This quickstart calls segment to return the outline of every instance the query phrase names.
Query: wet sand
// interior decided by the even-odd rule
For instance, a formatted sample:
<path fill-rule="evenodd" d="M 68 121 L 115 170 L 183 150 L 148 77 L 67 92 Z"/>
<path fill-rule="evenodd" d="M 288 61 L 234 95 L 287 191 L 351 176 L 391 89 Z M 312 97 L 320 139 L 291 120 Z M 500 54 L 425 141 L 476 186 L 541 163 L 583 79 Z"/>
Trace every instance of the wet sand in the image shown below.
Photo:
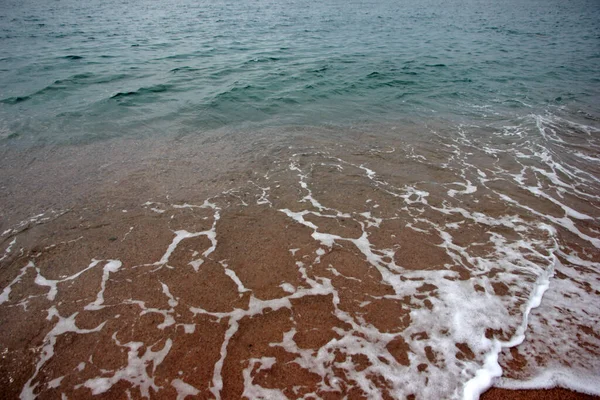
<path fill-rule="evenodd" d="M 547 400 L 588 400 L 597 399 L 600 397 L 571 391 L 566 389 L 558 388 L 543 390 L 507 390 L 492 388 L 483 394 L 480 398 L 483 400 L 536 400 L 540 399 Z"/>
<path fill-rule="evenodd" d="M 242 397 L 403 398 L 456 398 L 467 381 L 471 381 L 495 344 L 506 344 L 499 357 L 506 377 L 517 380 L 533 376 L 546 365 L 590 375 L 597 359 L 598 317 L 594 282 L 600 279 L 593 267 L 600 259 L 600 253 L 588 242 L 596 237 L 597 222 L 579 219 L 574 230 L 561 225 L 565 207 L 504 178 L 522 173 L 523 169 L 554 171 L 543 163 L 499 157 L 462 142 L 434 135 L 424 139 L 408 130 L 400 143 L 390 128 L 382 132 L 363 129 L 344 136 L 327 130 L 306 140 L 306 130 L 264 132 L 245 145 L 234 145 L 238 136 L 172 141 L 151 144 L 115 142 L 105 154 L 97 144 L 26 156 L 5 155 L 13 170 L 2 168 L 3 195 L 0 324 L 0 386 L 5 398 L 86 398 L 157 397 L 238 398 Z M 481 398 L 535 398 L 539 396 L 585 396 L 558 389 L 540 392 L 491 389 Z M 582 194 L 569 199 L 568 207 L 593 216 L 598 206 Z M 535 307 L 533 294 L 551 284 L 540 307 Z M 507 345 L 527 329 L 528 334 L 520 347 Z M 549 194 L 556 190 L 543 175 L 538 181 Z M 548 337 L 572 343 L 560 349 Z"/>

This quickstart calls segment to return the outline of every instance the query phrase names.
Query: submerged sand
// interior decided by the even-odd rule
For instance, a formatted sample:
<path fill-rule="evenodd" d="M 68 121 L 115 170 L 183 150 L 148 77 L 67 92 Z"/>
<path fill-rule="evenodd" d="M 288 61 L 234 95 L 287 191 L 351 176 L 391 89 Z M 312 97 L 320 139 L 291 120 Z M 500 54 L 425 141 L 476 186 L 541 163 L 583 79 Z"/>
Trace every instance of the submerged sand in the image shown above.
<path fill-rule="evenodd" d="M 599 374 L 598 248 L 599 237 L 596 171 L 554 155 L 553 164 L 523 143 L 519 154 L 509 154 L 509 142 L 467 143 L 464 137 L 445 136 L 434 130 L 386 127 L 347 130 L 315 129 L 266 130 L 249 139 L 234 132 L 218 132 L 212 137 L 145 142 L 124 140 L 21 154 L 5 153 L 3 175 L 2 255 L 0 273 L 0 390 L 4 398 L 125 398 L 183 398 L 189 395 L 201 398 L 461 398 L 465 389 L 477 394 L 491 383 L 510 388 L 555 370 L 554 383 L 589 392 Z M 481 398 L 579 398 L 586 395 L 558 390 L 546 392 L 492 389 Z M 499 365 L 489 362 L 489 354 L 500 354 Z M 498 379 L 497 365 L 503 368 L 503 380 Z"/>

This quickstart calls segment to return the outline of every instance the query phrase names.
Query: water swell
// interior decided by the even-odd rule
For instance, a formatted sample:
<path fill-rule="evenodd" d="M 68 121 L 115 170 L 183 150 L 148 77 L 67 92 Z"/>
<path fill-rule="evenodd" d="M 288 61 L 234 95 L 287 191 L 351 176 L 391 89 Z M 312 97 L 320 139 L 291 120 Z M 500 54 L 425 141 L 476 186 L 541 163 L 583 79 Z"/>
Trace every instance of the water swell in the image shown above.
<path fill-rule="evenodd" d="M 52 94 L 63 96 L 72 91 L 77 90 L 84 90 L 93 85 L 107 85 L 122 80 L 132 77 L 128 74 L 98 75 L 90 72 L 83 72 L 71 76 L 67 78 L 55 80 L 53 83 L 39 90 L 28 95 L 11 97 L 0 100 L 1 103 L 12 105 L 18 104 L 41 97 L 45 99 L 51 98 Z"/>
<path fill-rule="evenodd" d="M 143 87 L 137 90 L 128 92 L 119 92 L 115 94 L 110 97 L 112 99 L 120 99 L 130 97 L 144 96 L 153 94 L 157 93 L 161 93 L 174 90 L 174 86 L 166 84 L 161 84 L 148 87 Z"/>
<path fill-rule="evenodd" d="M 73 55 L 69 55 L 62 57 L 62 58 L 70 60 L 80 60 L 84 58 L 83 56 Z"/>
<path fill-rule="evenodd" d="M 15 105 L 21 103 L 30 99 L 32 97 L 28 96 L 18 96 L 16 97 L 12 97 L 0 100 L 0 102 L 5 103 L 3 104 Z"/>

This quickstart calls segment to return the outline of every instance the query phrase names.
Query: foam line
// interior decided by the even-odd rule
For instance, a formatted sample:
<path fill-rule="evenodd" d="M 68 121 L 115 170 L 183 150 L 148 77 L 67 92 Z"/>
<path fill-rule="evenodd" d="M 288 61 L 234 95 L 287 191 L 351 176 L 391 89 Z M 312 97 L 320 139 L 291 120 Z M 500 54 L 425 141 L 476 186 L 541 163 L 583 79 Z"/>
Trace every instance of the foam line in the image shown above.
<path fill-rule="evenodd" d="M 516 390 L 549 389 L 557 387 L 562 387 L 571 389 L 583 393 L 596 396 L 600 396 L 600 388 L 598 385 L 598 375 L 587 373 L 583 371 L 572 372 L 570 369 L 547 369 L 539 375 L 527 380 L 522 380 L 508 379 L 504 378 L 498 381 L 495 385 L 501 388 Z"/>
<path fill-rule="evenodd" d="M 121 261 L 117 260 L 109 260 L 103 268 L 103 273 L 101 285 L 101 290 L 97 294 L 96 300 L 89 304 L 84 307 L 85 310 L 99 310 L 104 308 L 104 292 L 106 288 L 106 285 L 109 279 L 110 273 L 115 273 L 120 269 L 122 265 Z M 90 263 L 90 268 L 94 266 L 100 261 L 95 260 L 91 265 Z"/>
<path fill-rule="evenodd" d="M 463 400 L 477 400 L 481 394 L 491 386 L 495 379 L 502 375 L 502 370 L 498 362 L 498 356 L 503 348 L 510 348 L 520 345 L 525 339 L 525 335 L 531 310 L 540 306 L 545 292 L 547 291 L 550 285 L 550 279 L 554 273 L 554 266 L 557 262 L 556 257 L 552 255 L 554 262 L 552 267 L 545 273 L 540 276 L 534 290 L 530 296 L 524 312 L 522 322 L 515 333 L 509 341 L 502 341 L 494 340 L 490 350 L 486 356 L 483 367 L 477 371 L 475 376 L 464 385 Z M 557 250 L 558 244 L 555 243 L 555 248 L 552 254 Z"/>
<path fill-rule="evenodd" d="M 168 286 L 162 282 L 161 281 L 162 290 L 164 294 L 168 297 L 168 305 L 172 308 L 176 307 L 178 305 L 178 301 L 174 298 L 172 294 L 171 294 Z"/>
<path fill-rule="evenodd" d="M 1 257 L 0 258 L 0 262 L 4 260 L 4 259 L 8 257 L 12 250 L 13 245 L 16 243 L 17 238 L 15 237 L 9 244 L 5 251 L 5 254 Z"/>
<path fill-rule="evenodd" d="M 249 292 L 250 290 L 245 287 L 234 271 L 228 268 L 228 264 L 224 261 L 223 261 L 218 262 L 221 264 L 224 269 L 225 274 L 231 278 L 231 279 L 236 285 L 240 294 L 240 296 L 245 292 Z"/>
<path fill-rule="evenodd" d="M 5 287 L 0 295 L 0 304 L 2 304 L 9 300 L 9 297 L 13 286 L 21 281 L 22 277 L 26 274 L 28 269 L 31 268 L 35 268 L 33 261 L 29 261 L 27 265 L 25 267 L 21 268 L 19 275 L 13 279 L 9 285 Z"/>
<path fill-rule="evenodd" d="M 139 388 L 142 397 L 149 398 L 151 389 L 158 392 L 161 388 L 155 383 L 154 379 L 148 372 L 149 365 L 152 364 L 152 375 L 168 354 L 172 346 L 172 339 L 167 339 L 162 349 L 155 351 L 150 347 L 147 346 L 141 357 L 140 354 L 145 344 L 141 342 L 132 342 L 121 344 L 116 337 L 116 332 L 112 338 L 118 346 L 128 348 L 128 365 L 114 372 L 113 376 L 88 379 L 83 385 L 91 390 L 92 394 L 96 395 L 104 393 L 121 380 L 126 380 L 135 387 Z"/>
<path fill-rule="evenodd" d="M 541 213 L 535 210 L 530 207 L 523 205 L 517 201 L 506 195 L 499 193 L 498 194 L 501 198 L 507 202 L 514 204 L 522 208 L 527 210 L 536 215 L 544 219 L 546 219 L 557 225 L 561 226 L 566 229 L 583 239 L 591 243 L 595 248 L 600 248 L 600 239 L 594 238 L 581 232 L 575 225 L 572 220 L 567 217 L 559 218 L 554 217 L 554 216 Z"/>
<path fill-rule="evenodd" d="M 288 399 L 280 389 L 270 389 L 264 388 L 258 385 L 254 385 L 252 381 L 251 374 L 253 372 L 257 372 L 271 369 L 276 362 L 276 359 L 272 357 L 262 357 L 259 359 L 253 358 L 249 360 L 249 365 L 243 370 L 244 386 L 243 397 L 251 399 L 263 399 L 284 400 Z M 257 366 L 258 364 L 258 368 L 254 368 Z"/>
<path fill-rule="evenodd" d="M 167 250 L 159 261 L 154 264 L 159 265 L 163 265 L 167 264 L 169 259 L 171 255 L 175 250 L 181 241 L 185 239 L 197 237 L 206 234 L 203 232 L 191 233 L 185 230 L 179 230 L 174 232 L 175 236 L 172 241 Z"/>
<path fill-rule="evenodd" d="M 175 325 L 175 320 L 173 316 L 174 310 L 173 308 L 166 310 L 155 308 L 150 308 L 146 306 L 144 301 L 129 299 L 122 304 L 133 304 L 138 306 L 143 311 L 139 314 L 141 316 L 152 313 L 159 314 L 163 315 L 163 322 L 155 327 L 158 329 L 164 330 L 167 327 Z"/>
<path fill-rule="evenodd" d="M 164 254 L 159 261 L 153 265 L 162 266 L 167 264 L 170 257 L 182 240 L 202 236 L 206 236 L 211 243 L 210 247 L 201 254 L 206 259 L 211 253 L 215 251 L 217 244 L 217 240 L 216 225 L 220 218 L 220 208 L 213 203 L 206 200 L 202 206 L 192 206 L 188 204 L 180 206 L 175 206 L 178 208 L 212 208 L 214 211 L 213 222 L 211 229 L 199 232 L 189 232 L 185 230 L 179 230 L 174 232 L 175 236 Z M 202 259 L 198 259 L 197 260 L 193 260 L 189 263 L 194 269 L 197 273 L 204 260 Z"/>
<path fill-rule="evenodd" d="M 34 392 L 39 383 L 33 383 L 37 377 L 43 365 L 54 356 L 54 348 L 57 337 L 68 332 L 73 332 L 79 334 L 86 334 L 100 331 L 107 322 L 104 322 L 92 329 L 81 329 L 76 326 L 75 319 L 78 314 L 77 312 L 66 318 L 62 317 L 53 305 L 48 311 L 48 321 L 58 317 L 58 320 L 52 329 L 46 335 L 44 339 L 44 344 L 41 349 L 40 357 L 36 365 L 34 373 L 25 384 L 20 395 L 20 400 L 34 400 L 36 396 Z"/>
<path fill-rule="evenodd" d="M 193 386 L 187 383 L 180 379 L 174 379 L 170 384 L 175 388 L 177 392 L 177 396 L 176 400 L 184 400 L 188 396 L 196 396 L 201 392 Z"/>
<path fill-rule="evenodd" d="M 210 388 L 211 393 L 213 394 L 216 400 L 221 400 L 221 391 L 223 387 L 222 370 L 225 359 L 227 355 L 227 349 L 230 341 L 233 336 L 237 331 L 239 327 L 238 320 L 239 322 L 239 318 L 235 318 L 231 317 L 229 323 L 229 325 L 224 337 L 223 342 L 221 346 L 220 352 L 220 356 L 219 360 L 215 363 L 213 374 L 212 385 Z"/>
<path fill-rule="evenodd" d="M 48 300 L 53 301 L 58 293 L 58 283 L 66 282 L 72 280 L 76 279 L 82 274 L 92 268 L 96 266 L 99 262 L 98 260 L 92 260 L 89 266 L 82 270 L 74 274 L 63 279 L 57 280 L 50 280 L 42 276 L 39 268 L 36 268 L 37 274 L 34 282 L 38 285 L 43 286 L 47 286 L 50 288 L 47 297 Z"/>

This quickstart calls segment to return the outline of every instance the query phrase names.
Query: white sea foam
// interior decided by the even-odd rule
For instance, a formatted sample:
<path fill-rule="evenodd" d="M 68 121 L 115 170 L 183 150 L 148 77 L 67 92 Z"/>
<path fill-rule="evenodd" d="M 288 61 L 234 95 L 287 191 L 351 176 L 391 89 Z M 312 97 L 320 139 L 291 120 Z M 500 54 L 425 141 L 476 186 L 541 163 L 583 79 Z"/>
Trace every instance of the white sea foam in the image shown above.
<path fill-rule="evenodd" d="M 159 366 L 168 354 L 172 346 L 172 340 L 167 338 L 162 349 L 155 351 L 148 346 L 140 357 L 140 352 L 145 345 L 141 342 L 132 342 L 121 344 L 114 333 L 113 340 L 119 347 L 128 348 L 128 362 L 127 366 L 113 372 L 111 376 L 88 379 L 83 385 L 91 390 L 92 395 L 97 395 L 106 392 L 115 384 L 121 380 L 126 380 L 135 387 L 139 388 L 140 392 L 143 397 L 148 398 L 150 394 L 150 389 L 157 391 L 161 388 L 155 382 L 153 377 L 148 372 L 148 366 L 152 364 L 152 371 L 155 372 L 157 367 Z M 112 373 L 108 371 L 103 374 L 109 374 Z"/>
<path fill-rule="evenodd" d="M 84 307 L 85 310 L 98 310 L 103 308 L 104 298 L 104 294 L 109 277 L 111 273 L 117 272 L 122 265 L 121 261 L 117 260 L 109 260 L 103 268 L 103 273 L 101 285 L 101 290 L 97 294 L 96 300 L 89 304 Z M 95 266 L 100 261 L 94 260 L 89 268 Z"/>
<path fill-rule="evenodd" d="M 1 258 L 0 256 L 0 262 L 4 260 L 4 259 L 8 257 L 12 250 L 12 248 L 16 242 L 17 238 L 15 237 L 9 244 L 5 250 L 4 254 Z"/>
<path fill-rule="evenodd" d="M 170 384 L 176 389 L 177 393 L 177 400 L 184 400 L 188 396 L 196 396 L 201 392 L 191 385 L 179 379 L 174 379 Z"/>
<path fill-rule="evenodd" d="M 53 305 L 49 310 L 47 319 L 52 320 L 57 317 L 58 321 L 54 326 L 45 336 L 39 359 L 36 365 L 34 373 L 31 377 L 25 384 L 20 394 L 20 399 L 25 400 L 32 400 L 36 398 L 34 391 L 39 384 L 34 382 L 43 365 L 54 356 L 54 348 L 58 336 L 62 335 L 68 332 L 73 332 L 77 334 L 87 334 L 101 331 L 106 322 L 104 322 L 92 329 L 81 329 L 76 326 L 75 319 L 78 313 L 75 313 L 64 319 Z"/>
<path fill-rule="evenodd" d="M 270 357 L 263 357 L 259 359 L 250 359 L 248 367 L 243 371 L 244 385 L 244 389 L 243 396 L 244 396 L 250 399 L 288 399 L 281 390 L 264 388 L 258 385 L 254 385 L 251 377 L 251 373 L 270 369 L 275 363 L 277 359 Z M 257 366 L 258 364 L 258 368 L 254 368 Z"/>
<path fill-rule="evenodd" d="M 538 375 L 529 379 L 523 380 L 504 379 L 499 382 L 498 386 L 503 388 L 516 390 L 517 389 L 549 389 L 557 387 L 564 387 L 592 395 L 600 396 L 600 389 L 598 385 L 598 375 L 593 372 L 579 371 L 575 372 L 567 368 L 555 369 L 547 368 Z"/>
<path fill-rule="evenodd" d="M 242 282 L 234 271 L 228 268 L 228 265 L 225 260 L 219 262 L 222 266 L 224 268 L 225 274 L 231 278 L 231 279 L 236 285 L 238 289 L 240 295 L 241 297 L 244 292 L 249 292 L 250 290 L 246 288 Z"/>
<path fill-rule="evenodd" d="M 35 268 L 33 261 L 29 261 L 27 265 L 21 269 L 19 274 L 5 287 L 0 295 L 0 305 L 9 300 L 10 295 L 12 288 L 15 284 L 19 283 L 22 278 L 27 272 L 28 268 Z"/>

